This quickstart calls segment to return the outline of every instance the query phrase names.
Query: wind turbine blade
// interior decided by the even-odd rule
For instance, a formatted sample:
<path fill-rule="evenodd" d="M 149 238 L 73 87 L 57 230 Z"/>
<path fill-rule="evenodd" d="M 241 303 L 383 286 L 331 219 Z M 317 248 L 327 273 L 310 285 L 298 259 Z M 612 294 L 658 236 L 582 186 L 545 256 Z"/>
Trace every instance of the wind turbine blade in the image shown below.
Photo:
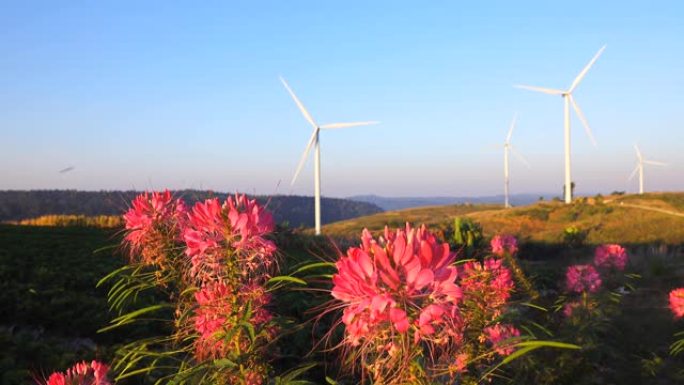
<path fill-rule="evenodd" d="M 517 116 L 517 113 L 515 113 L 511 122 L 510 126 L 509 131 L 506 138 L 506 143 L 509 143 L 511 139 L 514 128 L 515 128 Z"/>
<path fill-rule="evenodd" d="M 533 91 L 540 92 L 553 95 L 561 95 L 565 92 L 564 91 L 555 89 L 546 88 L 533 86 L 521 85 L 514 85 L 515 88 L 523 89 Z"/>
<path fill-rule="evenodd" d="M 641 155 L 640 149 L 639 149 L 637 144 L 635 144 L 634 147 L 635 148 L 638 159 L 641 161 L 643 160 L 642 153 Z"/>
<path fill-rule="evenodd" d="M 572 93 L 574 90 L 578 85 L 589 70 L 597 60 L 602 53 L 605 49 L 607 45 L 604 45 L 584 68 L 575 79 L 570 87 L 568 91 L 568 93 Z"/>
<path fill-rule="evenodd" d="M 512 154 L 520 161 L 524 164 L 525 164 L 527 168 L 531 168 L 531 167 L 528 161 L 511 145 L 509 145 L 509 149 L 510 149 Z"/>
<path fill-rule="evenodd" d="M 377 121 L 365 121 L 363 122 L 358 122 L 338 123 L 334 123 L 321 125 L 320 128 L 325 129 L 332 129 L 343 128 L 360 126 L 373 125 L 381 123 Z"/>
<path fill-rule="evenodd" d="M 632 180 L 636 175 L 639 169 L 639 164 L 637 164 L 635 168 L 628 178 L 627 180 Z"/>
<path fill-rule="evenodd" d="M 315 142 L 316 136 L 318 132 L 318 128 L 315 128 L 311 137 L 305 149 L 299 162 L 298 166 L 294 175 L 291 182 L 291 185 L 294 185 L 295 182 L 304 165 L 308 155 L 312 147 Z"/>
<path fill-rule="evenodd" d="M 578 116 L 584 127 L 586 132 L 590 139 L 593 145 L 596 147 L 597 143 L 590 128 L 586 119 L 583 113 L 574 99 L 571 95 L 566 96 L 569 97 L 574 110 Z"/>
<path fill-rule="evenodd" d="M 483 152 L 485 150 L 489 151 L 494 150 L 498 150 L 501 148 L 506 146 L 504 143 L 503 147 L 501 144 L 491 144 L 482 146 L 482 147 Z"/>
<path fill-rule="evenodd" d="M 668 166 L 668 164 L 666 163 L 661 162 L 657 161 L 647 160 L 643 160 L 643 163 L 651 165 L 660 166 Z"/>
<path fill-rule="evenodd" d="M 312 117 L 298 98 L 285 80 L 284 78 L 280 77 L 280 79 L 283 84 L 295 102 L 307 121 L 315 128 L 317 128 L 318 127 L 313 118 Z"/>

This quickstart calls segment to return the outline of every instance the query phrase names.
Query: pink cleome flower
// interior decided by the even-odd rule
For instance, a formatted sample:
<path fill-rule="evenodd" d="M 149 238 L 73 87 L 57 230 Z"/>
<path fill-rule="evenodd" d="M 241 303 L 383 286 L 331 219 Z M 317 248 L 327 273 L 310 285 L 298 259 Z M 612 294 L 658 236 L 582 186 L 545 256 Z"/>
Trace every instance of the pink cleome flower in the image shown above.
<path fill-rule="evenodd" d="M 578 301 L 570 301 L 572 302 L 567 302 L 563 307 L 563 314 L 568 318 L 572 316 L 577 310 L 582 308 L 582 303 Z"/>
<path fill-rule="evenodd" d="M 566 274 L 566 286 L 569 291 L 578 293 L 589 292 L 595 292 L 599 290 L 602 284 L 602 281 L 599 274 L 592 265 L 573 265 L 568 267 Z"/>
<path fill-rule="evenodd" d="M 214 280 L 221 271 L 220 266 L 230 252 L 235 252 L 243 275 L 247 275 L 269 268 L 274 262 L 273 258 L 276 248 L 273 242 L 263 237 L 272 231 L 274 226 L 272 216 L 253 200 L 249 200 L 245 195 L 236 195 L 235 199 L 230 197 L 221 205 L 217 199 L 211 199 L 196 204 L 188 216 L 188 222 L 183 233 L 183 238 L 187 246 L 186 253 L 191 259 L 192 266 L 191 274 L 202 279 Z"/>
<path fill-rule="evenodd" d="M 475 261 L 468 262 L 464 264 L 460 273 L 460 278 L 459 282 L 464 294 L 464 298 L 468 301 L 473 302 L 483 311 L 491 312 L 490 317 L 496 317 L 500 315 L 514 288 L 514 284 L 510 270 L 503 265 L 503 260 L 495 258 L 488 258 L 482 263 Z"/>
<path fill-rule="evenodd" d="M 515 254 L 518 250 L 517 240 L 514 236 L 508 235 L 495 235 L 490 242 L 491 249 L 493 254 L 501 257 L 506 254 L 511 255 Z"/>
<path fill-rule="evenodd" d="M 610 268 L 615 268 L 620 271 L 624 270 L 628 260 L 627 253 L 623 247 L 617 244 L 604 244 L 596 248 L 595 253 L 594 263 L 597 267 Z"/>
<path fill-rule="evenodd" d="M 468 353 L 461 353 L 457 354 L 453 363 L 450 367 L 451 370 L 456 373 L 463 373 L 467 372 L 467 367 L 470 360 L 470 357 Z"/>
<path fill-rule="evenodd" d="M 246 372 L 244 380 L 245 385 L 262 385 L 264 382 L 264 376 L 260 373 L 254 371 Z"/>
<path fill-rule="evenodd" d="M 109 367 L 106 365 L 97 361 L 88 362 L 82 361 L 84 362 L 77 363 L 66 371 L 65 373 L 58 372 L 52 373 L 45 383 L 45 385 L 109 385 L 113 384 L 106 377 Z"/>
<path fill-rule="evenodd" d="M 162 262 L 164 253 L 162 252 L 166 242 L 177 237 L 185 221 L 186 209 L 182 200 L 173 200 L 170 191 L 146 193 L 137 196 L 132 202 L 132 206 L 124 215 L 126 234 L 124 240 L 134 254 L 141 253 L 142 261 L 148 264 L 152 264 Z"/>
<path fill-rule="evenodd" d="M 683 288 L 673 289 L 669 294 L 669 306 L 676 318 L 684 318 L 684 286 Z"/>
<path fill-rule="evenodd" d="M 415 340 L 437 334 L 455 336 L 459 335 L 457 305 L 462 295 L 461 290 L 456 284 L 457 269 L 450 265 L 455 259 L 447 243 L 439 243 L 424 225 L 416 230 L 407 224 L 405 229 L 399 229 L 393 233 L 386 227 L 384 238 L 375 241 L 368 230 L 363 230 L 361 247 L 353 247 L 335 263 L 338 271 L 333 277 L 332 297 L 342 302 L 343 314 L 342 321 L 346 327 L 346 342 L 355 347 L 365 340 L 372 340 L 376 335 L 386 333 L 406 333 L 413 327 Z"/>
<path fill-rule="evenodd" d="M 250 322 L 254 327 L 259 327 L 272 319 L 272 315 L 265 307 L 270 303 L 271 297 L 262 287 L 254 283 L 248 284 L 238 290 L 222 282 L 207 284 L 194 294 L 197 305 L 194 317 L 194 329 L 199 335 L 195 342 L 195 348 L 196 356 L 201 360 L 208 358 L 222 358 L 235 347 L 235 341 L 226 339 L 225 334 L 231 329 L 236 327 L 236 323 L 241 319 L 248 306 L 252 313 Z M 236 342 L 241 345 L 245 344 L 247 340 L 244 339 Z M 241 334 L 235 334 L 234 338 L 239 338 Z"/>
<path fill-rule="evenodd" d="M 515 337 L 520 336 L 520 331 L 512 325 L 496 323 L 498 324 L 484 328 L 484 333 L 487 339 L 492 345 L 498 354 L 504 356 L 511 354 L 513 352 L 514 348 L 510 340 Z"/>

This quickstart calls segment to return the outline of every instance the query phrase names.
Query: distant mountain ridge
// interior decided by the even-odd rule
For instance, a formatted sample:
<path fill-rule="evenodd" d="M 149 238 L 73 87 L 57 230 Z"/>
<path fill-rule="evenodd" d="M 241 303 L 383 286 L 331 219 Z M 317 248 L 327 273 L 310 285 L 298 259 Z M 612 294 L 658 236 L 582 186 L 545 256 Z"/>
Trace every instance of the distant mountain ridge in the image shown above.
<path fill-rule="evenodd" d="M 54 214 L 65 215 L 121 215 L 127 210 L 132 199 L 140 193 L 139 191 L 89 191 L 67 190 L 0 190 L 0 221 L 12 221 Z M 276 195 L 274 196 L 254 196 L 260 203 L 267 205 L 269 211 L 273 213 L 275 221 L 280 224 L 286 222 L 293 227 L 305 226 L 311 228 L 314 224 L 314 197 L 287 195 Z M 322 223 L 325 224 L 382 212 L 383 210 L 373 203 L 334 198 L 322 198 Z M 194 190 L 173 191 L 174 197 L 182 197 L 189 205 L 208 198 L 225 199 L 228 193 Z"/>
<path fill-rule="evenodd" d="M 378 206 L 384 210 L 389 211 L 428 206 L 435 206 L 470 203 L 475 204 L 503 204 L 504 199 L 503 195 L 471 197 L 385 197 L 374 195 L 359 195 L 346 198 L 355 201 L 371 203 Z M 538 201 L 540 197 L 549 194 L 516 194 L 509 196 L 512 206 L 525 205 Z"/>

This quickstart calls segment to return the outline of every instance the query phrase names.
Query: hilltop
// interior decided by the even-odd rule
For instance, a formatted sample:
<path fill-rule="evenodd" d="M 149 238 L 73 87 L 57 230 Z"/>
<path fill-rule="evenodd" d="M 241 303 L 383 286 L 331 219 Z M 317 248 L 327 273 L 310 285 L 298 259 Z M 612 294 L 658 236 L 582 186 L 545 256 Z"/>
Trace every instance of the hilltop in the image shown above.
<path fill-rule="evenodd" d="M 505 209 L 500 205 L 491 205 L 469 204 L 437 206 L 385 212 L 327 225 L 323 229 L 324 234 L 336 237 L 346 238 L 358 235 L 365 226 L 374 231 L 380 230 L 387 224 L 391 227 L 401 226 L 406 221 L 416 224 L 424 223 L 433 226 L 442 227 L 452 222 L 455 217 L 464 216 L 471 218 L 481 224 L 485 235 L 489 236 L 499 233 L 513 234 L 523 240 L 550 243 L 559 243 L 563 241 L 563 231 L 570 226 L 575 227 L 586 235 L 586 242 L 591 243 L 613 242 L 620 243 L 662 243 L 674 245 L 684 244 L 684 193 L 651 193 L 642 195 L 614 195 L 605 197 L 579 198 L 571 206 L 555 201 L 541 201 L 528 205 Z"/>
<path fill-rule="evenodd" d="M 35 190 L 25 191 L 11 190 L 9 191 L 0 191 L 0 222 L 15 221 L 49 215 L 84 215 L 88 216 L 111 215 L 122 215 L 139 191 L 88 191 L 66 190 Z M 314 213 L 314 201 L 312 197 L 288 195 L 276 195 L 274 196 L 254 196 L 260 203 L 266 205 L 273 214 L 277 224 L 287 222 L 292 227 L 306 226 L 313 227 Z M 322 223 L 328 223 L 378 213 L 383 210 L 371 203 L 332 198 L 322 198 Z M 209 198 L 225 199 L 228 193 L 194 190 L 173 191 L 174 196 L 181 197 L 189 204 Z"/>
<path fill-rule="evenodd" d="M 375 195 L 359 195 L 346 198 L 356 201 L 372 203 L 387 211 L 432 206 L 456 205 L 461 204 L 497 204 L 504 201 L 503 195 L 456 197 L 387 197 Z M 530 204 L 538 200 L 540 196 L 549 196 L 549 194 L 514 194 L 510 196 L 510 203 L 515 206 Z"/>

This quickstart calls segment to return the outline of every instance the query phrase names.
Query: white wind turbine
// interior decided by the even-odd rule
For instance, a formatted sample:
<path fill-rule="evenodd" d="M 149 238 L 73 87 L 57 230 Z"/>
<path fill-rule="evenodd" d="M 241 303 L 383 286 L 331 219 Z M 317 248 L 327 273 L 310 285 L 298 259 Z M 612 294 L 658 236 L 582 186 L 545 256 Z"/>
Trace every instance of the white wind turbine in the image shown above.
<path fill-rule="evenodd" d="M 517 114 L 514 114 L 506 139 L 504 143 L 504 193 L 505 207 L 507 208 L 511 207 L 509 200 L 509 151 L 528 167 L 529 167 L 529 163 L 524 159 L 521 154 L 517 152 L 510 142 L 512 135 L 516 122 Z"/>
<path fill-rule="evenodd" d="M 335 123 L 320 125 L 317 124 L 298 98 L 289 86 L 283 77 L 279 78 L 295 102 L 305 118 L 313 127 L 313 132 L 304 151 L 290 185 L 294 185 L 297 178 L 304 165 L 311 148 L 315 146 L 315 153 L 314 158 L 315 162 L 314 171 L 315 219 L 315 234 L 320 236 L 321 230 L 321 190 L 320 144 L 319 137 L 320 129 L 330 129 L 369 125 L 380 123 L 375 121 L 352 122 L 344 123 Z"/>
<path fill-rule="evenodd" d="M 636 143 L 634 147 L 635 148 L 637 157 L 637 163 L 635 168 L 628 179 L 629 180 L 633 179 L 638 171 L 639 177 L 639 194 L 644 194 L 644 164 L 659 166 L 667 166 L 667 164 L 662 162 L 644 159 Z"/>
<path fill-rule="evenodd" d="M 584 68 L 574 80 L 569 89 L 565 90 L 552 89 L 533 86 L 519 85 L 515 85 L 515 87 L 544 93 L 554 95 L 560 95 L 564 100 L 564 127 L 565 161 L 565 203 L 572 203 L 572 186 L 570 158 L 570 104 L 585 128 L 587 134 L 594 145 L 597 145 L 586 119 L 583 113 L 572 96 L 573 92 L 587 73 L 591 66 L 595 63 L 606 47 L 605 44 Z"/>

